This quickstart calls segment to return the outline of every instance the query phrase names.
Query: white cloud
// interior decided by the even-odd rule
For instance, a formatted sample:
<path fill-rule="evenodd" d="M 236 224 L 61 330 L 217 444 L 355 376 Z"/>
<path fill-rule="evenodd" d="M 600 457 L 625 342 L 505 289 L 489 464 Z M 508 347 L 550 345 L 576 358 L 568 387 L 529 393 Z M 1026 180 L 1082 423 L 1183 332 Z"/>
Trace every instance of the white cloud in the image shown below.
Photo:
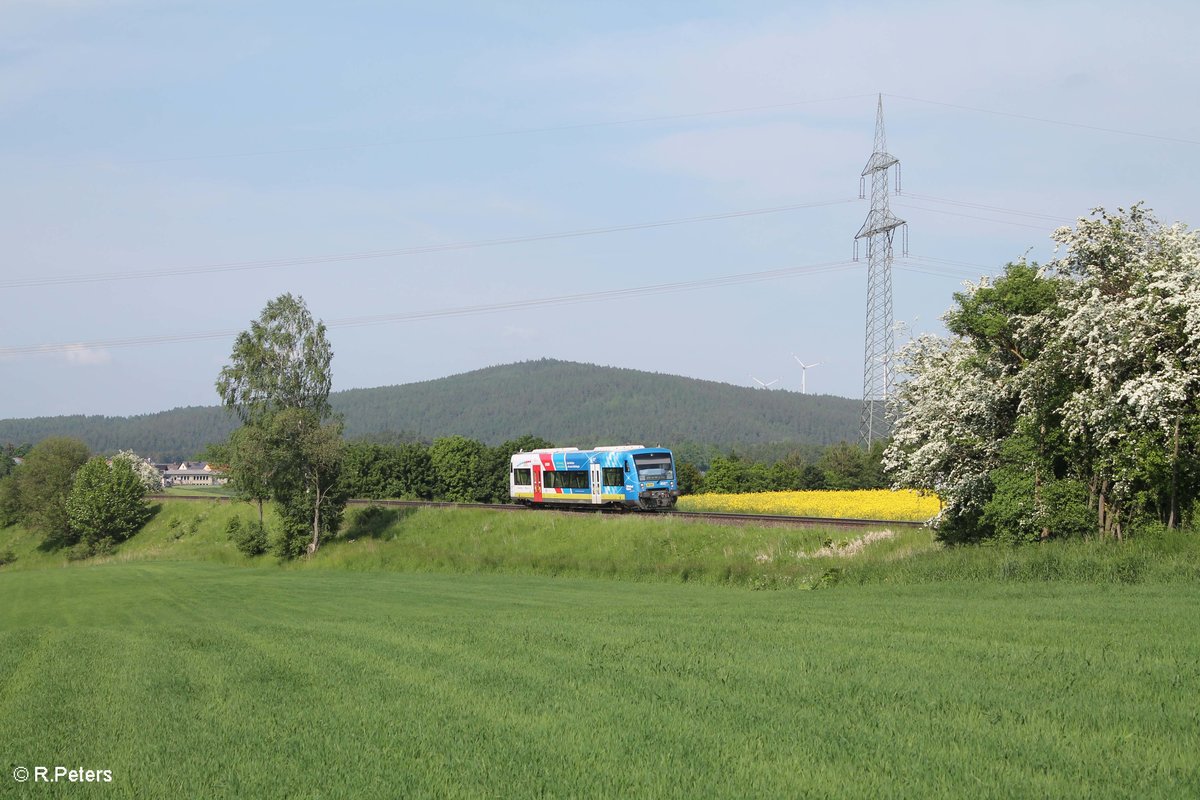
<path fill-rule="evenodd" d="M 61 352 L 63 359 L 68 363 L 75 366 L 102 366 L 112 363 L 112 353 L 104 348 L 91 347 L 81 343 L 67 345 Z"/>

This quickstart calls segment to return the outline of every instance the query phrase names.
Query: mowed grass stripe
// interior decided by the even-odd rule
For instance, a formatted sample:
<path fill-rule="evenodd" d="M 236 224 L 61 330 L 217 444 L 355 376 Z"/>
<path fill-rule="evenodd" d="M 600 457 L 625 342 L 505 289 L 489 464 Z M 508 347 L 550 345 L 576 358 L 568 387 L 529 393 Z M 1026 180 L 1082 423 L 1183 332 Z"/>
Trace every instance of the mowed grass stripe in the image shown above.
<path fill-rule="evenodd" d="M 856 587 L 817 593 L 750 592 L 725 588 L 501 575 L 461 576 L 269 570 L 171 562 L 109 565 L 0 575 L 0 754 L 13 765 L 60 764 L 114 770 L 113 785 L 41 787 L 45 795 L 106 797 L 607 796 L 1188 796 L 1200 791 L 1199 634 L 1200 591 L 1190 586 L 966 586 Z M 0 797 L 17 786 L 0 775 Z"/>

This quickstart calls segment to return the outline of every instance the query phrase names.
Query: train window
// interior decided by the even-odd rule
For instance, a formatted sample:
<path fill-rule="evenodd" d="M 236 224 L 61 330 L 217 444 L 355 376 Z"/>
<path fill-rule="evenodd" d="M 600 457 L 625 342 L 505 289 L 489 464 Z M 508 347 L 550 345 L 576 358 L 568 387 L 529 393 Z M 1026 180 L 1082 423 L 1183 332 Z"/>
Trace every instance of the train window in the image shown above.
<path fill-rule="evenodd" d="M 606 486 L 622 486 L 624 483 L 624 470 L 620 467 L 616 468 L 603 468 L 602 484 Z"/>
<path fill-rule="evenodd" d="M 523 486 L 530 486 L 532 483 L 532 478 L 531 469 L 526 468 L 522 469 L 513 469 L 513 481 L 514 485 Z"/>
<path fill-rule="evenodd" d="M 673 479 L 673 467 L 670 455 L 665 453 L 648 453 L 646 454 L 635 454 L 633 458 L 639 475 L 642 479 Z"/>
<path fill-rule="evenodd" d="M 543 484 L 545 488 L 552 489 L 556 488 L 567 489 L 589 489 L 589 473 L 585 471 L 555 471 L 547 471 L 543 473 Z"/>

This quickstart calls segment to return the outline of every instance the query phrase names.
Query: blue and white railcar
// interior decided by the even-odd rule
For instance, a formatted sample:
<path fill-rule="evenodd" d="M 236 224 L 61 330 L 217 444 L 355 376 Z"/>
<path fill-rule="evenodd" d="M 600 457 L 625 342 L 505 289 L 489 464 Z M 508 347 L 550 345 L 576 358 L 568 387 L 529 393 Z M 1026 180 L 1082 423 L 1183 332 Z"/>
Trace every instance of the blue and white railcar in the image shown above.
<path fill-rule="evenodd" d="M 537 506 L 571 505 L 618 506 L 630 509 L 664 511 L 673 508 L 679 495 L 674 459 L 670 450 L 663 448 L 649 448 L 638 445 L 623 445 L 582 450 L 573 447 L 542 449 L 514 454 L 511 458 L 510 496 L 516 502 Z"/>

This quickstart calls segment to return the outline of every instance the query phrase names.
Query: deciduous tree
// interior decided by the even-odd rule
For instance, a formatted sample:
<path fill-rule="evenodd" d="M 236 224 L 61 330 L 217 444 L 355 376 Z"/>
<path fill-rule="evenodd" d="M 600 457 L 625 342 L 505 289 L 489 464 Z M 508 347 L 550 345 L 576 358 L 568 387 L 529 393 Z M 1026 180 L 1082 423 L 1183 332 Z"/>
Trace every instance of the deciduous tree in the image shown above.
<path fill-rule="evenodd" d="M 905 347 L 900 360 L 911 377 L 897 392 L 897 422 L 885 462 L 898 485 L 936 491 L 944 500 L 943 529 L 1018 541 L 1077 534 L 1089 528 L 1104 536 L 1122 537 L 1128 524 L 1151 519 L 1174 527 L 1200 494 L 1200 305 L 1200 238 L 1182 225 L 1163 226 L 1139 206 L 1110 215 L 1101 209 L 1075 226 L 1054 232 L 1062 255 L 1044 268 L 1015 263 L 995 282 L 986 280 L 955 296 L 956 305 L 945 317 L 952 338 L 923 337 Z"/>
<path fill-rule="evenodd" d="M 1102 532 L 1119 538 L 1130 516 L 1143 512 L 1137 498 L 1168 509 L 1162 520 L 1173 527 L 1198 493 L 1195 482 L 1179 479 L 1196 473 L 1199 456 L 1195 439 L 1186 435 L 1200 420 L 1200 238 L 1181 224 L 1163 226 L 1140 206 L 1111 215 L 1099 210 L 1093 219 L 1056 231 L 1055 238 L 1066 253 L 1054 265 L 1065 286 L 1061 312 L 1052 331 L 1052 344 L 1072 389 L 1062 406 L 1063 423 L 1073 445 L 1089 452 L 1091 488 Z"/>
<path fill-rule="evenodd" d="M 274 498 L 278 504 L 283 524 L 279 545 L 280 556 L 292 557 L 302 552 L 315 553 L 323 539 L 336 533 L 340 525 L 346 498 L 338 486 L 344 451 L 341 422 L 321 423 L 313 411 L 306 409 L 284 409 L 273 416 L 265 432 L 266 451 L 272 463 L 271 482 Z"/>
<path fill-rule="evenodd" d="M 478 441 L 461 436 L 452 436 L 436 439 L 430 449 L 430 460 L 437 483 L 439 495 L 452 502 L 484 502 L 490 493 L 488 448 Z"/>
<path fill-rule="evenodd" d="M 325 326 L 313 318 L 302 299 L 286 293 L 268 303 L 257 321 L 237 337 L 229 364 L 220 371 L 216 386 L 224 405 L 241 419 L 245 427 L 232 438 L 231 462 L 235 483 L 246 496 L 260 500 L 268 491 L 276 503 L 283 525 L 280 553 L 292 557 L 302 551 L 314 554 L 323 540 L 337 532 L 345 497 L 334 491 L 342 459 L 341 423 L 328 421 L 332 350 L 325 336 Z M 309 533 L 300 537 L 301 528 Z"/>
<path fill-rule="evenodd" d="M 320 420 L 330 415 L 328 396 L 331 389 L 331 372 L 332 350 L 328 341 L 324 324 L 314 320 L 302 298 L 284 294 L 266 304 L 258 320 L 253 321 L 249 330 L 238 334 L 231 356 L 231 363 L 222 369 L 217 380 L 217 390 L 225 407 L 235 412 L 244 424 L 255 425 L 266 421 L 277 412 L 288 409 L 310 410 Z"/>
<path fill-rule="evenodd" d="M 49 437 L 30 450 L 23 465 L 14 475 L 19 502 L 21 522 L 44 534 L 46 546 L 57 547 L 72 543 L 67 510 L 67 499 L 71 491 L 76 471 L 88 461 L 91 453 L 83 442 L 67 437 Z"/>
<path fill-rule="evenodd" d="M 157 492 L 163 489 L 163 480 L 162 473 L 154 465 L 131 450 L 121 450 L 113 456 L 113 460 L 124 460 L 128 462 L 143 484 L 147 493 Z"/>

